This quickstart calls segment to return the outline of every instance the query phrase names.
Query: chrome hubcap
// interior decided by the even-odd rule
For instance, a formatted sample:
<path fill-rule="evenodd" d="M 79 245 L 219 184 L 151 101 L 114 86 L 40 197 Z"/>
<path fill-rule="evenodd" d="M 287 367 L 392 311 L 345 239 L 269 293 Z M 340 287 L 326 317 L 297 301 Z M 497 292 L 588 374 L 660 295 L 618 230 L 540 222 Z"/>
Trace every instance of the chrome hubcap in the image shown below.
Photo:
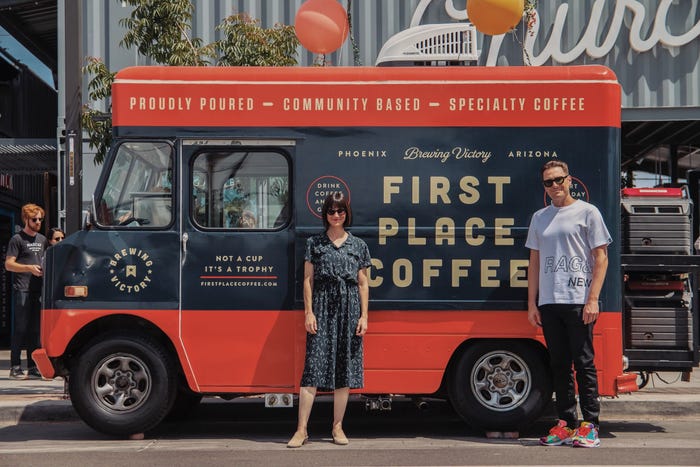
<path fill-rule="evenodd" d="M 93 373 L 92 382 L 93 394 L 102 407 L 110 411 L 122 413 L 133 411 L 142 405 L 148 398 L 152 389 L 152 378 L 148 367 L 138 358 L 133 355 L 125 354 L 114 354 L 107 357 L 100 362 Z"/>
<path fill-rule="evenodd" d="M 524 361 L 516 354 L 503 350 L 488 353 L 481 357 L 473 367 L 470 378 L 472 390 L 478 402 L 489 409 L 496 411 L 507 411 L 519 406 L 525 401 L 531 390 L 532 380 L 530 370 Z"/>

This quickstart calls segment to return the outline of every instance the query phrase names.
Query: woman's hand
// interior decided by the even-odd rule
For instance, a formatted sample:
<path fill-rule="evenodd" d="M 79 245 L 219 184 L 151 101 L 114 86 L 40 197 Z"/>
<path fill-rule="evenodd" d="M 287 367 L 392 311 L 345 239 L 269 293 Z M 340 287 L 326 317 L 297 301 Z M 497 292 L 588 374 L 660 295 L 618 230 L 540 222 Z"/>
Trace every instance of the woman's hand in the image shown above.
<path fill-rule="evenodd" d="M 368 268 L 363 268 L 358 271 L 358 290 L 360 301 L 360 317 L 356 329 L 356 336 L 362 336 L 366 333 L 368 326 L 368 299 L 369 295 L 368 272 Z"/>
<path fill-rule="evenodd" d="M 361 336 L 365 335 L 366 332 L 368 327 L 368 320 L 366 316 L 361 316 L 358 321 L 358 323 L 356 329 L 356 335 Z"/>
<path fill-rule="evenodd" d="M 309 313 L 305 313 L 305 328 L 308 333 L 312 334 L 316 334 L 317 332 L 317 323 L 315 315 L 311 312 L 307 312 Z"/>
<path fill-rule="evenodd" d="M 305 328 L 308 333 L 313 334 L 317 334 L 317 323 L 316 318 L 313 312 L 313 302 L 312 298 L 313 282 L 314 268 L 311 262 L 306 261 L 304 267 L 303 292 L 305 319 Z"/>

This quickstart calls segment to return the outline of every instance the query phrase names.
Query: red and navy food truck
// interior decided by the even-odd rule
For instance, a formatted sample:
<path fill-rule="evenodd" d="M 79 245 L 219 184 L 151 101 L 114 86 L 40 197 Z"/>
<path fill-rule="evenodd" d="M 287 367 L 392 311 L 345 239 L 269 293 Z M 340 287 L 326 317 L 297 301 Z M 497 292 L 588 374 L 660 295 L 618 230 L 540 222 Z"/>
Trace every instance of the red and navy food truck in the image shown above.
<path fill-rule="evenodd" d="M 548 160 L 566 160 L 573 176 L 573 195 L 598 205 L 612 234 L 609 271 L 620 269 L 620 88 L 612 71 L 599 67 L 312 68 L 134 67 L 118 72 L 113 87 L 114 142 L 93 199 L 90 228 L 76 233 L 47 251 L 42 323 L 42 348 L 33 354 L 44 376 L 67 376 L 71 400 L 80 416 L 95 429 L 115 435 L 149 431 L 171 412 L 206 395 L 277 394 L 288 402 L 299 387 L 305 348 L 302 292 L 304 241 L 322 229 L 320 209 L 327 194 L 342 190 L 353 206 L 352 233 L 366 241 L 371 251 L 369 331 L 365 339 L 365 388 L 356 392 L 370 396 L 394 394 L 447 398 L 467 422 L 486 429 L 511 430 L 533 421 L 553 397 L 543 336 L 526 321 L 528 251 L 524 243 L 531 214 L 548 203 L 540 184 L 540 167 Z M 636 390 L 635 376 L 623 372 L 621 277 L 610 272 L 601 295 L 601 314 L 594 333 L 601 394 L 609 396 Z"/>

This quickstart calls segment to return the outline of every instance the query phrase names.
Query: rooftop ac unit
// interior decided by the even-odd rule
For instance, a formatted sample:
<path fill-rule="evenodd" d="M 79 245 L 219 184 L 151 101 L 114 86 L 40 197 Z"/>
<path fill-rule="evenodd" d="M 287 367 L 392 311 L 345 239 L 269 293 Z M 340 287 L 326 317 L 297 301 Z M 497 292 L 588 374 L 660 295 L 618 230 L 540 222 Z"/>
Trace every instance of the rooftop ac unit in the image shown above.
<path fill-rule="evenodd" d="M 476 28 L 470 23 L 450 23 L 446 24 L 429 24 L 417 26 L 401 31 L 388 39 L 380 51 L 376 62 L 376 66 L 427 65 L 465 65 L 478 60 L 477 39 Z"/>

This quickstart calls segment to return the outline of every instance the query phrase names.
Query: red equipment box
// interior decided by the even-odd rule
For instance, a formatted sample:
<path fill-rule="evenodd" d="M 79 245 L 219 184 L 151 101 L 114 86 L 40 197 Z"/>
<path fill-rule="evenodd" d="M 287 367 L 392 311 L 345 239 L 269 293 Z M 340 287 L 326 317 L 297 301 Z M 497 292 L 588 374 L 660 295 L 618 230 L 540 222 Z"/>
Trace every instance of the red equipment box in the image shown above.
<path fill-rule="evenodd" d="M 686 197 L 682 188 L 664 188 L 661 187 L 657 188 L 626 188 L 622 189 L 622 196 L 626 198 L 629 197 L 652 197 L 675 198 L 682 198 Z"/>

